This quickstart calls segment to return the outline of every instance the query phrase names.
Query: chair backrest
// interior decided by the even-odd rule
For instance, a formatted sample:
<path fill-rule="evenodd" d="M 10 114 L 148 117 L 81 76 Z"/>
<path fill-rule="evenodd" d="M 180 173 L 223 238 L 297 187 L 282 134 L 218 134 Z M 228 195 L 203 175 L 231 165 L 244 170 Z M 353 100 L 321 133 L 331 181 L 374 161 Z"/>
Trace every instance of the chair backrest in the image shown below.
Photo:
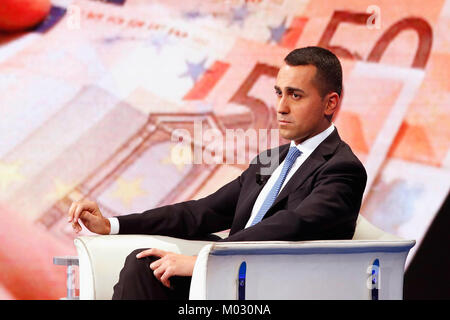
<path fill-rule="evenodd" d="M 400 237 L 390 234 L 384 231 L 373 225 L 365 218 L 360 214 L 359 214 L 355 231 L 354 235 L 352 240 L 405 240 Z M 223 239 L 228 236 L 229 230 L 225 230 L 227 231 L 222 231 L 214 234 Z"/>
<path fill-rule="evenodd" d="M 358 217 L 355 232 L 352 240 L 404 240 L 404 239 L 386 232 L 373 225 L 365 218 L 360 214 Z"/>

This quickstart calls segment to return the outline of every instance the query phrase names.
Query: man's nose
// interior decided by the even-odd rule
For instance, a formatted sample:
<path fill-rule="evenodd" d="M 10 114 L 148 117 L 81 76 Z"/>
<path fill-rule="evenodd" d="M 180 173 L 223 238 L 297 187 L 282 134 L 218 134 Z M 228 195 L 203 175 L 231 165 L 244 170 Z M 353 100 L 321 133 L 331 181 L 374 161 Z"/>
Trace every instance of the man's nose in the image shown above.
<path fill-rule="evenodd" d="M 288 103 L 286 97 L 282 96 L 278 101 L 277 110 L 278 113 L 284 114 L 289 113 L 289 108 Z"/>

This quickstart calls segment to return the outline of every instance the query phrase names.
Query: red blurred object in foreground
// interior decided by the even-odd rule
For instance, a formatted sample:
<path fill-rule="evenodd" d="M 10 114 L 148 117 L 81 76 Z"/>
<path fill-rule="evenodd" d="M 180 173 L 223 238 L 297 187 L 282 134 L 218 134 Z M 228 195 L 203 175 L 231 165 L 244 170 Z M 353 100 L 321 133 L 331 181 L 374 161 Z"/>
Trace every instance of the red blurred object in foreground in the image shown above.
<path fill-rule="evenodd" d="M 43 21 L 50 11 L 51 5 L 50 0 L 0 0 L 0 31 L 14 32 L 15 31 L 22 31 L 32 27 Z"/>
<path fill-rule="evenodd" d="M 7 208 L 0 203 L 0 287 L 3 292 L 3 296 L 9 294 L 11 298 L 23 300 L 31 300 L 38 299 L 43 300 L 54 299 L 58 299 L 66 296 L 66 271 L 64 267 L 53 264 L 53 256 L 77 255 L 74 246 L 66 244 L 56 238 L 51 234 L 29 221 L 19 213 Z"/>

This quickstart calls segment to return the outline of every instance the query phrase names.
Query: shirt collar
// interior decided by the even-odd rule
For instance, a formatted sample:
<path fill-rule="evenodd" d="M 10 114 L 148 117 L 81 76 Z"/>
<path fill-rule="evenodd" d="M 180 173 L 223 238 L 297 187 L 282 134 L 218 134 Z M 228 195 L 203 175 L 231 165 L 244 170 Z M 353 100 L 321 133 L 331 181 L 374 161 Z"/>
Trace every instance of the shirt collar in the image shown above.
<path fill-rule="evenodd" d="M 296 145 L 294 141 L 292 140 L 290 145 L 291 147 L 295 146 L 301 151 L 303 155 L 309 156 L 317 147 L 320 143 L 324 141 L 333 131 L 335 127 L 333 123 L 331 123 L 331 124 L 327 129 L 316 135 L 308 139 L 297 145 Z"/>

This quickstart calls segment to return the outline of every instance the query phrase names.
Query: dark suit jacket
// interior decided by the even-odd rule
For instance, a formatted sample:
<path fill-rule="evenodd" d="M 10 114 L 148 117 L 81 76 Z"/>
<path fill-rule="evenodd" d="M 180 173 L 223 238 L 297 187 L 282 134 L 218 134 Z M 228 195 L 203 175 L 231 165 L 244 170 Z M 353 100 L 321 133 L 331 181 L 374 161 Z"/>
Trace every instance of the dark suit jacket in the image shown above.
<path fill-rule="evenodd" d="M 208 234 L 231 228 L 229 236 L 221 241 L 243 241 L 284 240 L 288 241 L 328 239 L 352 239 L 367 178 L 365 169 L 348 145 L 340 139 L 336 128 L 313 152 L 290 179 L 280 193 L 262 221 L 251 227 L 244 229 L 258 195 L 268 179 L 261 175 L 263 166 L 260 154 L 239 177 L 222 187 L 214 193 L 204 198 L 156 208 L 141 213 L 119 216 L 120 234 L 157 234 L 189 239 L 199 239 Z M 267 152 L 279 157 L 279 164 L 286 157 L 290 144 L 286 144 Z"/>

